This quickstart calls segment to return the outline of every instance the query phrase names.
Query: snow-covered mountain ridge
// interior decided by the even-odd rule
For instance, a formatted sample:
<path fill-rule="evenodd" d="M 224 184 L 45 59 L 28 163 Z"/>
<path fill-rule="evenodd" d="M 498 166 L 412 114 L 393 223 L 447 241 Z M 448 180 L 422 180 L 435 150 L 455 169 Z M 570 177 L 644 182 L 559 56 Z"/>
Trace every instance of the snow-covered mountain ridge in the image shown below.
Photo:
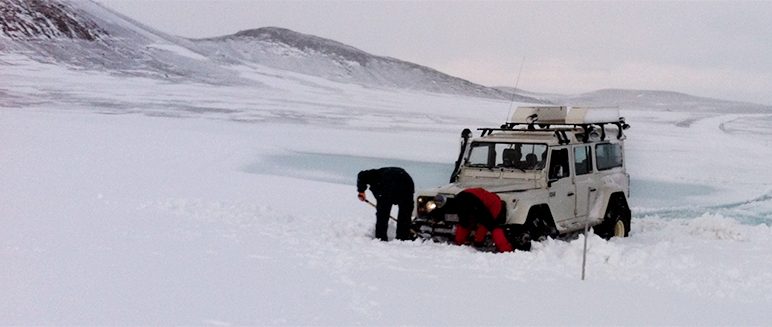
<path fill-rule="evenodd" d="M 581 106 L 617 106 L 621 108 L 655 110 L 699 112 L 766 113 L 772 112 L 772 106 L 746 102 L 725 100 L 707 97 L 701 97 L 673 91 L 657 90 L 613 89 L 605 89 L 579 94 L 540 93 L 505 87 L 495 87 L 505 92 L 515 92 L 522 95 L 539 99 L 546 102 L 566 105 Z"/>
<path fill-rule="evenodd" d="M 242 84 L 262 86 L 259 82 L 244 77 L 243 67 L 261 71 L 266 67 L 323 78 L 334 81 L 365 86 L 461 95 L 499 99 L 512 99 L 511 94 L 448 75 L 427 67 L 387 57 L 376 56 L 336 41 L 274 27 L 242 31 L 233 35 L 210 39 L 194 40 L 173 36 L 153 29 L 91 1 L 60 0 L 42 1 L 0 0 L 3 20 L 0 36 L 0 51 L 21 53 L 38 61 L 137 76 L 145 76 L 175 81 L 189 80 L 217 84 Z M 526 102 L 540 102 L 536 99 L 516 96 L 515 100 Z"/>
<path fill-rule="evenodd" d="M 239 77 L 237 73 L 226 69 L 202 56 L 196 54 L 190 41 L 155 30 L 91 1 L 58 0 L 52 1 L 34 1 L 0 0 L 3 6 L 3 31 L 0 35 L 0 53 L 23 55 L 36 61 L 79 69 L 108 72 L 112 74 L 161 78 L 168 81 L 191 81 L 223 84 L 250 82 Z"/>
<path fill-rule="evenodd" d="M 363 51 L 342 43 L 333 40 L 321 38 L 306 34 L 299 33 L 288 29 L 276 27 L 262 27 L 264 28 L 253 29 L 240 31 L 232 35 L 215 38 L 208 40 L 220 40 L 227 39 L 231 40 L 240 39 L 252 39 L 266 42 L 281 43 L 300 50 L 309 50 L 336 56 L 344 60 L 354 61 L 363 66 L 367 64 L 369 54 Z"/>
<path fill-rule="evenodd" d="M 382 87 L 406 89 L 512 100 L 512 94 L 473 83 L 466 80 L 448 75 L 431 68 L 393 58 L 374 55 L 348 45 L 336 41 L 277 27 L 264 27 L 256 29 L 246 30 L 230 35 L 213 38 L 194 40 L 209 57 L 224 63 L 235 64 L 259 64 L 341 82 Z M 515 95 L 515 101 L 530 102 L 541 102 L 536 99 Z"/>
<path fill-rule="evenodd" d="M 266 27 L 241 31 L 232 35 L 203 39 L 187 39 L 166 34 L 144 25 L 92 1 L 62 0 L 41 1 L 35 0 L 0 0 L 0 52 L 21 53 L 37 61 L 95 70 L 105 70 L 116 74 L 151 77 L 171 81 L 191 81 L 225 85 L 238 84 L 265 87 L 264 83 L 246 76 L 243 67 L 265 74 L 265 69 L 298 73 L 342 83 L 355 84 L 370 87 L 460 95 L 535 103 L 552 103 L 572 105 L 617 106 L 624 108 L 681 111 L 752 113 L 766 113 L 772 110 L 770 106 L 700 97 L 668 91 L 606 89 L 575 95 L 530 92 L 506 87 L 491 88 L 440 72 L 431 68 L 389 57 L 375 55 L 333 40 L 276 27 Z"/>

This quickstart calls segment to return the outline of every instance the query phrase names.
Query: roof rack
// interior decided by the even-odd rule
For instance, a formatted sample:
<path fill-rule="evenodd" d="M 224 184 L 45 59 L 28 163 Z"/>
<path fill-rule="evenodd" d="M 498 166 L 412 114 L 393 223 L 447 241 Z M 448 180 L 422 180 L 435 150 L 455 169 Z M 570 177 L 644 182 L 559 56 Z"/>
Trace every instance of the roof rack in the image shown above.
<path fill-rule="evenodd" d="M 631 127 L 625 121 L 624 117 L 619 116 L 619 109 L 608 107 L 577 107 L 555 106 L 536 106 L 532 107 L 518 107 L 508 122 L 497 128 L 477 128 L 481 131 L 481 137 L 488 135 L 495 131 L 554 131 L 559 140 L 560 144 L 566 144 L 570 142 L 565 132 L 581 127 L 584 131 L 582 142 L 588 142 L 590 135 L 593 131 L 600 130 L 600 139 L 605 141 L 606 135 L 605 129 L 606 125 L 614 125 L 618 127 L 617 140 L 624 137 L 623 131 Z M 524 126 L 527 128 L 515 128 L 519 126 Z"/>

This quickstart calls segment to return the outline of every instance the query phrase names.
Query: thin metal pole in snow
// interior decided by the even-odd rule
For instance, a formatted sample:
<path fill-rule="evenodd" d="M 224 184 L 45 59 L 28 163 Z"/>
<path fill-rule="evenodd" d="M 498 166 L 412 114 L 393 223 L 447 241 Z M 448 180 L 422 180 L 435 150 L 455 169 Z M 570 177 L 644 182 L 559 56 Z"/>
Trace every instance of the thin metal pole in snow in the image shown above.
<path fill-rule="evenodd" d="M 587 244 L 588 230 L 589 220 L 585 223 L 584 234 L 584 241 L 583 256 L 582 265 L 581 280 L 585 280 L 585 270 L 586 264 L 587 248 Z"/>
<path fill-rule="evenodd" d="M 583 255 L 582 266 L 581 281 L 585 280 L 586 262 L 587 252 L 587 248 L 589 224 L 590 216 L 591 192 L 587 192 L 587 214 L 585 222 L 584 233 L 584 238 Z"/>

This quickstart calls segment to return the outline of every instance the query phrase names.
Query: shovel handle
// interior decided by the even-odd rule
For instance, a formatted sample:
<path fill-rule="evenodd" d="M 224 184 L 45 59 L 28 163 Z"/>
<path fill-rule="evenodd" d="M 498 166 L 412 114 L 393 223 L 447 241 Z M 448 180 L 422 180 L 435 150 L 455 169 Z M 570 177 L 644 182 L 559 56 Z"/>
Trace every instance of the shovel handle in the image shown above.
<path fill-rule="evenodd" d="M 364 201 L 365 202 L 374 208 L 378 209 L 377 208 L 377 206 L 373 203 L 369 201 L 369 200 L 365 198 Z M 414 236 L 418 234 L 417 233 L 411 226 L 410 231 Z M 389 214 L 389 218 L 395 222 L 398 222 L 398 220 L 392 216 L 390 215 Z"/>
<path fill-rule="evenodd" d="M 371 202 L 367 199 L 363 200 L 368 204 L 374 208 L 377 208 L 375 204 Z M 395 222 L 399 221 L 394 217 L 390 215 L 389 214 L 389 218 Z"/>

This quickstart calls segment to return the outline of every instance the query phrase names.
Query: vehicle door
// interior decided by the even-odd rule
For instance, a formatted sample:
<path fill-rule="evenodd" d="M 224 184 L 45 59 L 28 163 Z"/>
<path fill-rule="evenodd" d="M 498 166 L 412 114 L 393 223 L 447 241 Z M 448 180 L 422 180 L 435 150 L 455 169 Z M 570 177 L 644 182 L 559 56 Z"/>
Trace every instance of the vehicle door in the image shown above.
<path fill-rule="evenodd" d="M 592 204 L 596 202 L 597 194 L 598 180 L 593 173 L 593 166 L 591 149 L 591 145 L 578 145 L 573 148 L 573 154 L 574 178 L 576 189 L 576 209 L 575 214 L 578 219 L 583 221 L 587 216 Z"/>
<path fill-rule="evenodd" d="M 569 147 L 555 148 L 551 149 L 548 175 L 548 203 L 554 219 L 556 223 L 563 226 L 563 228 L 568 228 L 569 220 L 573 218 L 576 207 L 576 189 L 571 177 L 571 169 L 569 163 Z"/>

